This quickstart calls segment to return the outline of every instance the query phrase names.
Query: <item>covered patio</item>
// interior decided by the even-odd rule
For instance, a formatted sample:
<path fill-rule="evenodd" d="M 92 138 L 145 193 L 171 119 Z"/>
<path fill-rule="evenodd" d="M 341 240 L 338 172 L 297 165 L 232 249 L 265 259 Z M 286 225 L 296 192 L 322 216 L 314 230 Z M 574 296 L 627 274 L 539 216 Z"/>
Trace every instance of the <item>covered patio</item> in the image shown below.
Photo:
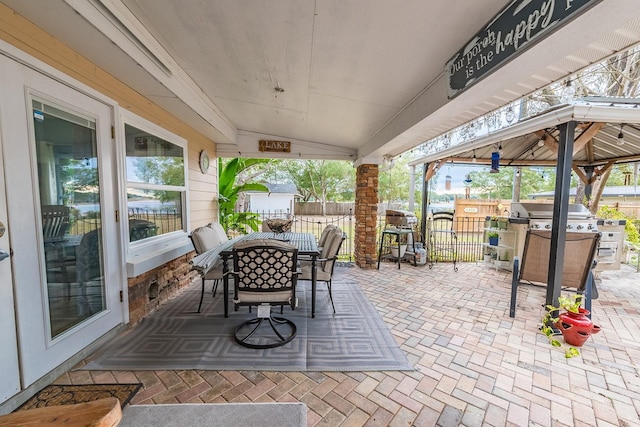
<path fill-rule="evenodd" d="M 334 283 L 335 289 L 348 282 L 356 282 L 375 306 L 416 371 L 405 372 L 283 372 L 190 370 L 172 371 L 91 371 L 82 369 L 84 362 L 55 380 L 57 384 L 117 383 L 143 383 L 143 387 L 133 399 L 132 404 L 255 402 L 305 402 L 308 426 L 466 425 L 502 426 L 506 425 L 567 426 L 579 425 L 628 426 L 640 423 L 640 382 L 637 368 L 640 364 L 640 304 L 637 272 L 626 265 L 621 271 L 603 272 L 598 280 L 600 298 L 593 301 L 593 320 L 603 329 L 582 347 L 580 357 L 565 359 L 564 350 L 551 346 L 539 329 L 546 289 L 530 286 L 521 288 L 518 297 L 518 312 L 515 320 L 508 316 L 510 274 L 472 263 L 461 263 L 458 273 L 453 273 L 449 265 L 440 264 L 433 268 L 405 266 L 398 271 L 393 263 L 382 263 L 380 270 L 338 267 Z"/>

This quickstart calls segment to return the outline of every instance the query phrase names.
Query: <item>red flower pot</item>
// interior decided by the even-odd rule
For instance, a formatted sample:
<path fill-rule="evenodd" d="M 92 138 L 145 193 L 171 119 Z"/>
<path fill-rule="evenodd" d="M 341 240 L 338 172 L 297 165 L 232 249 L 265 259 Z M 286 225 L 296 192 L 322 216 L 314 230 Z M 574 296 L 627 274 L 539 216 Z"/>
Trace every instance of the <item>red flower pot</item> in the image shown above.
<path fill-rule="evenodd" d="M 555 325 L 562 333 L 565 341 L 567 344 L 579 347 L 583 345 L 589 337 L 591 335 L 600 332 L 600 327 L 596 325 L 587 317 L 590 313 L 589 311 L 583 308 L 579 308 L 579 313 L 567 312 L 561 313 L 558 317 L 558 321 Z"/>

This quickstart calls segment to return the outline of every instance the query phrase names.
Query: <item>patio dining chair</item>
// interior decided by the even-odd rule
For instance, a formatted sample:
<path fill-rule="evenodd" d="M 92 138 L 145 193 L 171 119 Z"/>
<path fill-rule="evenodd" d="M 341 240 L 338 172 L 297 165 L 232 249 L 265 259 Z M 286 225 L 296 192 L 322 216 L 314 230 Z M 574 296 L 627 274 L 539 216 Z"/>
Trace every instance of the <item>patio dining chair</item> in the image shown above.
<path fill-rule="evenodd" d="M 234 302 L 236 309 L 240 306 L 257 306 L 257 317 L 248 320 L 235 327 L 234 336 L 236 342 L 245 347 L 257 349 L 263 349 L 281 346 L 291 342 L 296 336 L 297 328 L 294 322 L 281 316 L 272 316 L 271 311 L 271 306 L 281 306 L 281 314 L 285 305 L 289 305 L 293 310 L 297 306 L 296 289 L 298 275 L 297 268 L 298 248 L 288 243 L 272 239 L 258 239 L 236 243 L 233 248 L 233 254 Z M 259 331 L 263 323 L 268 323 L 273 333 L 268 335 Z"/>
<path fill-rule="evenodd" d="M 342 244 L 346 238 L 346 236 L 339 227 L 333 227 L 329 232 L 325 240 L 321 251 L 320 258 L 316 260 L 316 280 L 326 282 L 328 289 L 330 299 L 334 313 L 336 313 L 332 292 L 332 278 L 336 261 Z M 312 281 L 312 266 L 310 261 L 304 261 L 301 265 L 301 274 L 298 280 Z"/>
<path fill-rule="evenodd" d="M 563 289 L 572 289 L 579 293 L 584 294 L 585 308 L 591 312 L 591 300 L 597 298 L 597 290 L 593 276 L 593 269 L 596 263 L 594 260 L 601 237 L 600 233 L 570 233 L 566 234 L 565 249 L 565 260 L 563 268 L 561 285 Z M 551 239 L 551 230 L 528 230 L 526 235 L 523 254 L 521 263 L 518 257 L 514 258 L 510 307 L 510 317 L 515 317 L 517 292 L 519 286 L 525 284 L 547 286 Z"/>
<path fill-rule="evenodd" d="M 88 290 L 93 282 L 102 280 L 104 276 L 102 257 L 102 228 L 97 228 L 84 234 L 75 250 L 76 266 L 76 275 L 78 287 L 78 310 L 80 314 L 89 315 L 97 311 L 92 308 L 89 299 Z"/>
<path fill-rule="evenodd" d="M 41 208 L 41 212 L 43 232 L 43 236 L 45 244 L 63 240 L 70 221 L 70 209 L 68 206 L 60 205 L 43 205 Z"/>
<path fill-rule="evenodd" d="M 212 223 L 205 226 L 199 227 L 192 231 L 190 237 L 197 255 L 201 254 L 229 240 L 221 225 L 217 223 Z M 218 285 L 224 277 L 222 260 L 218 260 L 206 273 L 201 275 L 202 284 L 201 295 L 197 312 L 200 313 L 205 291 L 205 281 L 213 281 L 212 292 L 215 298 Z"/>
<path fill-rule="evenodd" d="M 328 224 L 323 230 L 320 237 L 319 238 L 317 243 L 319 251 L 320 249 L 321 251 L 333 229 L 339 228 L 334 224 Z"/>

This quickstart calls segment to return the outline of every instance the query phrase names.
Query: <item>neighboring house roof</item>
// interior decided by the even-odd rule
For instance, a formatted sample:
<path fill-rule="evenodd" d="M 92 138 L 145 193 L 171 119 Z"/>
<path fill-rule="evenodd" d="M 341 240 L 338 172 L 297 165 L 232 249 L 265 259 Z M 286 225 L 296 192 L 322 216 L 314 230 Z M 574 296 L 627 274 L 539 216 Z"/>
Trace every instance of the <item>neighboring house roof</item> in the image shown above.
<path fill-rule="evenodd" d="M 632 186 L 605 186 L 601 197 L 640 197 L 640 186 L 636 187 Z M 556 191 L 547 191 L 529 195 L 531 198 L 546 197 L 553 197 Z M 575 196 L 576 192 L 576 188 L 570 188 L 570 196 Z"/>

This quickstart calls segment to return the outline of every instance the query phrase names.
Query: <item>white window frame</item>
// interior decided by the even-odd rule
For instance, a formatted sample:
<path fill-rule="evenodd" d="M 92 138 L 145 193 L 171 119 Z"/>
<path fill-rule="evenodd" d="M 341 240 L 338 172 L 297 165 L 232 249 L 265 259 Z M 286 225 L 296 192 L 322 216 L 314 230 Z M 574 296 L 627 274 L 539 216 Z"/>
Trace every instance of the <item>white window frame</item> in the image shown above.
<path fill-rule="evenodd" d="M 125 124 L 144 131 L 177 145 L 183 148 L 185 181 L 182 205 L 183 230 L 177 231 L 129 243 L 129 231 L 127 226 L 121 226 L 121 237 L 126 249 L 126 271 L 129 278 L 134 277 L 168 262 L 193 250 L 192 244 L 188 237 L 189 219 L 189 185 L 188 162 L 188 145 L 187 140 L 123 108 L 119 108 L 119 113 L 117 123 L 117 148 L 119 152 L 118 159 L 118 177 L 120 188 L 120 222 L 125 225 L 128 220 L 128 213 L 127 192 L 128 186 L 126 166 L 126 147 Z"/>

